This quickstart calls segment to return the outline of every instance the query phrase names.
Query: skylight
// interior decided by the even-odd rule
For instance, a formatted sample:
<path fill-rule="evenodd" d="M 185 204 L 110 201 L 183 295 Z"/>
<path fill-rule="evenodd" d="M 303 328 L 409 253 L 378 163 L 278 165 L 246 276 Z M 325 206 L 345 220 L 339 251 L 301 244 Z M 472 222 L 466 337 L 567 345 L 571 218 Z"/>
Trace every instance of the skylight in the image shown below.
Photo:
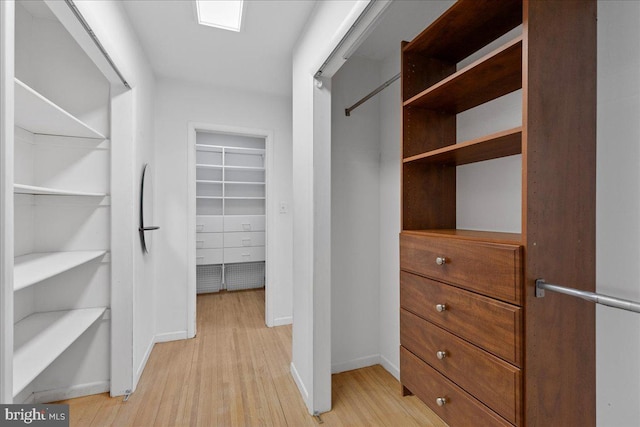
<path fill-rule="evenodd" d="M 243 0 L 196 0 L 197 15 L 199 24 L 239 32 L 241 27 L 241 23 L 243 6 Z"/>

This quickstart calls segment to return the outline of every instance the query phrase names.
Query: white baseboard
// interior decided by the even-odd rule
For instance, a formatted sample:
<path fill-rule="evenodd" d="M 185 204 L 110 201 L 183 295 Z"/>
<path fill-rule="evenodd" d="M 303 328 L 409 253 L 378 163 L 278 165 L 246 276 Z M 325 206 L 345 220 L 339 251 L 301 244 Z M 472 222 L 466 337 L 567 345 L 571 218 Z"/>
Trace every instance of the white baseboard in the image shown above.
<path fill-rule="evenodd" d="M 291 316 L 285 316 L 287 317 L 282 317 L 273 319 L 273 327 L 279 326 L 288 325 L 293 323 L 293 317 Z"/>
<path fill-rule="evenodd" d="M 291 362 L 290 367 L 290 371 L 297 386 L 308 408 L 310 407 L 309 396 L 308 392 L 295 366 L 293 362 Z"/>
<path fill-rule="evenodd" d="M 399 381 L 400 379 L 400 375 L 399 368 L 388 360 L 388 359 L 381 355 L 380 358 L 380 363 L 382 367 L 392 375 Z"/>
<path fill-rule="evenodd" d="M 171 332 L 167 333 L 159 334 L 156 335 L 154 341 L 156 343 L 167 342 L 172 341 L 183 340 L 188 338 L 187 333 L 187 331 L 177 331 L 175 332 Z"/>
<path fill-rule="evenodd" d="M 375 365 L 381 363 L 380 354 L 371 355 L 359 358 L 344 362 L 333 364 L 331 368 L 332 374 L 353 370 Z"/>
<path fill-rule="evenodd" d="M 32 401 L 36 403 L 42 403 L 51 402 L 85 396 L 107 392 L 110 390 L 110 381 L 100 381 L 91 383 L 76 385 L 70 387 L 43 391 L 33 393 L 33 397 Z"/>

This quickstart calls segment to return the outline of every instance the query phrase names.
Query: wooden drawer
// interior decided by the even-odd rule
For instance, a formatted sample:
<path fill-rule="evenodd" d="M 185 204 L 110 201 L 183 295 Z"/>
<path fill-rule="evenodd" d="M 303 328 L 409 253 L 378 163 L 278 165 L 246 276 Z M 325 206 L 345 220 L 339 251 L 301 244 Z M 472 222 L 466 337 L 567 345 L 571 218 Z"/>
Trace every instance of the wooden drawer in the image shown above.
<path fill-rule="evenodd" d="M 223 249 L 196 249 L 196 265 L 219 264 L 223 264 Z"/>
<path fill-rule="evenodd" d="M 265 246 L 265 232 L 228 232 L 224 234 L 224 247 L 246 247 Z"/>
<path fill-rule="evenodd" d="M 400 321 L 401 345 L 419 357 L 476 398 L 484 403 L 500 415 L 515 425 L 520 425 L 521 406 L 520 402 L 521 392 L 521 374 L 519 369 L 417 316 L 405 310 L 401 310 Z"/>
<path fill-rule="evenodd" d="M 517 366 L 521 366 L 521 337 L 522 313 L 519 307 L 502 302 L 413 274 L 401 271 L 400 278 L 401 285 L 400 294 L 400 303 L 401 307 L 412 312 L 473 343 Z M 437 304 L 442 304 L 446 306 L 445 311 L 438 311 Z"/>
<path fill-rule="evenodd" d="M 509 427 L 511 424 L 454 384 L 416 356 L 403 347 L 400 347 L 400 362 L 401 382 L 403 386 L 423 401 L 439 416 L 448 424 L 452 426 L 480 426 L 484 427 L 497 426 Z M 437 406 L 436 398 L 446 398 L 446 403 L 442 406 Z"/>
<path fill-rule="evenodd" d="M 223 243 L 223 233 L 196 233 L 196 249 L 211 248 L 223 248 L 224 244 Z"/>
<path fill-rule="evenodd" d="M 227 263 L 254 262 L 261 261 L 265 261 L 265 247 L 243 247 L 239 248 L 224 248 L 224 262 Z"/>
<path fill-rule="evenodd" d="M 224 232 L 236 232 L 259 231 L 265 231 L 265 215 L 233 215 L 231 216 L 225 216 L 224 221 Z"/>
<path fill-rule="evenodd" d="M 223 232 L 223 216 L 210 216 L 198 215 L 196 218 L 196 232 Z"/>
<path fill-rule="evenodd" d="M 423 275 L 462 287 L 515 304 L 521 304 L 522 271 L 522 246 L 516 245 L 492 243 L 469 240 L 402 233 L 400 237 L 400 263 L 401 269 Z M 440 265 L 436 262 L 439 257 L 445 259 L 445 263 Z"/>

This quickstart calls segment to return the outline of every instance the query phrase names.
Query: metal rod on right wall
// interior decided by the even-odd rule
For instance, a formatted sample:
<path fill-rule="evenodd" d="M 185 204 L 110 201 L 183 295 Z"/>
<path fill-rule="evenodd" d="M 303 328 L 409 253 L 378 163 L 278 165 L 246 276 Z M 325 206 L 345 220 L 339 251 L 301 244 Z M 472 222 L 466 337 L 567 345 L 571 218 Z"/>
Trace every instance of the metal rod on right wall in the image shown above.
<path fill-rule="evenodd" d="M 540 298 L 544 296 L 546 290 L 561 293 L 567 295 L 574 296 L 598 304 L 633 312 L 640 313 L 640 303 L 634 301 L 618 298 L 596 293 L 570 288 L 553 284 L 547 283 L 542 279 L 536 279 L 536 297 Z"/>
<path fill-rule="evenodd" d="M 398 74 L 391 78 L 374 90 L 360 100 L 350 107 L 345 109 L 345 115 L 350 116 L 351 111 L 352 111 L 365 102 L 383 90 L 387 87 L 392 83 L 400 78 L 401 74 L 402 73 L 398 73 Z"/>

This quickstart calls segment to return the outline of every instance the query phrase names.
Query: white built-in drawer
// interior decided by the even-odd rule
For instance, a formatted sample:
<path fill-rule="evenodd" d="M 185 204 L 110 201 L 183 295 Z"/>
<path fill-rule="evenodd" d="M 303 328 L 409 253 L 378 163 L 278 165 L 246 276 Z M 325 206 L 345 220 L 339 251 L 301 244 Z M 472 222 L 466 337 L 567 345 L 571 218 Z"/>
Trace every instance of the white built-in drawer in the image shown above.
<path fill-rule="evenodd" d="M 224 233 L 196 233 L 196 248 L 200 249 L 203 248 L 224 248 L 223 239 Z"/>
<path fill-rule="evenodd" d="M 265 247 L 242 247 L 240 248 L 224 248 L 224 260 L 225 264 L 228 263 L 253 262 L 258 261 L 265 261 Z"/>
<path fill-rule="evenodd" d="M 265 215 L 233 215 L 233 216 L 224 216 L 224 232 L 235 232 L 258 231 L 265 231 Z"/>
<path fill-rule="evenodd" d="M 223 216 L 208 216 L 198 215 L 196 218 L 196 232 L 209 232 L 207 233 L 216 232 L 223 232 Z"/>
<path fill-rule="evenodd" d="M 217 264 L 223 264 L 223 249 L 196 249 L 196 265 Z"/>
<path fill-rule="evenodd" d="M 228 232 L 224 234 L 224 247 L 231 248 L 246 247 L 265 246 L 265 232 Z"/>

